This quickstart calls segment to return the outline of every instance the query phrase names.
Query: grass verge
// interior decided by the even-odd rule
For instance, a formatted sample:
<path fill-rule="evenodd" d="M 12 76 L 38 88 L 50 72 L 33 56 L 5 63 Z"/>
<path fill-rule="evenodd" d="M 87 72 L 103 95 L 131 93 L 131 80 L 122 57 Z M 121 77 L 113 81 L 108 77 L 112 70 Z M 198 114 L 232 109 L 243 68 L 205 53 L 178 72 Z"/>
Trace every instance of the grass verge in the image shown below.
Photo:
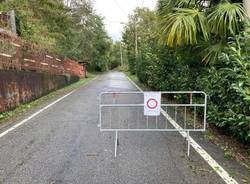
<path fill-rule="evenodd" d="M 62 88 L 52 92 L 47 95 L 41 97 L 35 100 L 28 103 L 19 105 L 18 107 L 13 110 L 1 113 L 0 114 L 0 125 L 5 123 L 18 117 L 23 115 L 28 112 L 28 111 L 37 107 L 61 95 L 78 88 L 85 85 L 95 78 L 96 76 L 96 74 L 90 73 L 89 72 L 87 78 L 84 79 L 70 85 L 66 86 Z"/>
<path fill-rule="evenodd" d="M 122 71 L 124 73 L 134 82 L 136 83 L 134 84 L 136 84 L 144 91 L 148 91 L 151 89 L 149 88 L 143 84 L 139 81 L 137 76 L 134 74 L 129 73 L 131 72 L 124 71 L 126 72 Z"/>

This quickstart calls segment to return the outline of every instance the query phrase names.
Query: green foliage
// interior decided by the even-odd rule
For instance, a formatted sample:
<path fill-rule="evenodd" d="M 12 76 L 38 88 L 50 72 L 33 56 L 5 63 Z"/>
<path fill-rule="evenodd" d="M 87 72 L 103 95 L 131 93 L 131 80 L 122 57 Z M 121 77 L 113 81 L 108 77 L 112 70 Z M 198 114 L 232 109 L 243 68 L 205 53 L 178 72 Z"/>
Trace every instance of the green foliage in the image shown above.
<path fill-rule="evenodd" d="M 136 74 L 140 81 L 155 90 L 170 91 L 181 91 L 198 90 L 205 91 L 208 95 L 208 120 L 227 133 L 231 134 L 243 142 L 250 142 L 250 55 L 249 57 L 250 46 L 249 42 L 250 38 L 249 34 L 243 31 L 243 25 L 246 23 L 245 14 L 240 4 L 233 4 L 223 1 L 211 1 L 210 8 L 204 9 L 198 1 L 172 0 L 160 0 L 158 5 L 159 9 L 157 14 L 146 9 L 137 9 L 131 17 L 129 22 L 126 27 L 123 36 L 123 41 L 126 45 L 127 51 L 127 56 L 130 72 Z M 138 37 L 138 55 L 136 56 L 135 42 L 136 34 Z M 166 44 L 162 44 L 162 32 L 165 39 Z M 219 15 L 223 16 L 224 20 L 218 19 Z"/>
<path fill-rule="evenodd" d="M 17 21 L 18 22 L 17 31 L 23 39 L 40 47 L 47 50 L 53 54 L 59 55 L 62 57 L 67 57 L 81 61 L 89 62 L 91 68 L 103 71 L 106 69 L 111 42 L 105 30 L 102 18 L 96 14 L 90 1 L 86 0 L 72 0 L 70 8 L 64 5 L 64 0 L 10 0 L 0 3 L 0 11 L 4 11 L 15 10 Z"/>
<path fill-rule="evenodd" d="M 119 71 L 124 72 L 128 74 L 130 74 L 129 71 L 128 65 L 120 65 L 118 68 Z"/>
<path fill-rule="evenodd" d="M 130 70 L 132 74 L 135 74 L 137 70 L 139 75 L 143 75 L 143 69 L 139 66 L 148 67 L 147 65 L 151 62 L 155 61 L 157 56 L 156 56 L 155 52 L 157 49 L 157 43 L 158 41 L 156 28 L 157 30 L 157 17 L 155 12 L 153 12 L 146 8 L 141 8 L 143 9 L 136 9 L 134 15 L 130 17 L 129 23 L 126 27 L 123 36 L 123 42 L 125 43 L 127 50 L 127 55 L 128 65 Z M 143 76 L 138 79 L 142 80 Z M 137 48 L 136 50 L 136 46 L 137 44 Z M 137 69 L 141 69 L 140 71 Z"/>
<path fill-rule="evenodd" d="M 240 3 L 234 3 L 224 2 L 226 3 L 221 3 L 217 6 L 215 8 L 208 16 L 208 20 L 211 31 L 211 33 L 213 33 L 222 37 L 226 37 L 231 35 L 235 35 L 240 32 L 241 27 L 240 22 L 244 22 L 246 18 L 245 10 L 244 9 Z"/>
<path fill-rule="evenodd" d="M 162 34 L 167 36 L 166 41 L 168 46 L 172 47 L 175 46 L 181 46 L 185 44 L 189 44 L 192 45 L 197 44 L 198 36 L 198 35 L 202 35 L 202 38 L 206 41 L 208 40 L 208 36 L 207 23 L 204 12 L 199 11 L 198 9 L 178 8 L 173 8 L 174 12 L 169 13 L 161 19 L 162 30 Z"/>
<path fill-rule="evenodd" d="M 15 10 L 17 20 L 19 24 L 17 27 L 17 31 L 21 37 L 28 41 L 54 52 L 56 51 L 56 36 L 61 36 L 60 32 L 56 32 L 55 28 L 60 21 L 60 14 L 66 14 L 67 12 L 62 2 L 63 1 L 55 0 L 57 1 L 41 0 L 36 1 L 34 0 L 11 0 L 5 2 L 3 10 L 7 11 L 11 10 Z M 66 21 L 66 17 L 61 17 L 61 21 Z M 62 28 L 57 30 L 63 30 Z"/>
<path fill-rule="evenodd" d="M 203 1 L 196 0 L 190 1 L 184 0 L 172 1 L 164 0 L 160 0 L 158 7 L 158 13 L 160 17 L 160 24 L 162 36 L 162 40 L 170 47 L 176 46 L 179 47 L 186 45 L 195 46 L 200 49 L 199 52 L 203 58 L 202 60 L 206 63 L 214 63 L 218 58 L 224 47 L 223 44 L 227 42 L 227 38 L 230 36 L 234 36 L 240 32 L 243 28 L 243 25 L 246 20 L 246 14 L 243 7 L 241 3 L 232 3 L 228 1 L 219 1 L 208 4 L 206 6 L 202 3 Z M 209 4 L 210 8 L 207 8 Z"/>
<path fill-rule="evenodd" d="M 124 60 L 125 59 L 123 59 L 123 63 L 120 62 L 122 62 L 121 59 L 121 51 L 122 53 L 122 57 L 124 58 L 125 55 L 123 46 L 121 42 L 117 42 L 113 44 L 112 43 L 111 49 L 109 63 L 109 69 L 113 69 L 117 68 L 122 65 L 125 66 L 126 66 L 126 64 Z"/>

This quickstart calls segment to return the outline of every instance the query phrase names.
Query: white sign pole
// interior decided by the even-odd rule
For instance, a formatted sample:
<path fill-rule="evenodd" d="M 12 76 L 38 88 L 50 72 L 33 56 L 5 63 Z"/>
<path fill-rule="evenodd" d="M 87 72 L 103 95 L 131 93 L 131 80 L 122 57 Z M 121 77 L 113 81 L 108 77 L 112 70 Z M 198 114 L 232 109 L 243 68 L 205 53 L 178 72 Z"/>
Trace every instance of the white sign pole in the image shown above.
<path fill-rule="evenodd" d="M 160 116 L 161 104 L 161 93 L 159 92 L 145 92 L 144 95 L 144 115 L 147 116 Z"/>

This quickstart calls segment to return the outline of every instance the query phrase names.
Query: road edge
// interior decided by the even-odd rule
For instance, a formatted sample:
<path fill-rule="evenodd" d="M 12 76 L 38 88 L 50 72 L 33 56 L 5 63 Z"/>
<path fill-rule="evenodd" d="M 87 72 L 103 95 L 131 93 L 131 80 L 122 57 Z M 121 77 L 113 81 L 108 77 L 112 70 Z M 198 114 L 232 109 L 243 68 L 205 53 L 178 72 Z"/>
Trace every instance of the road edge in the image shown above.
<path fill-rule="evenodd" d="M 190 144 L 191 146 L 209 165 L 223 180 L 225 183 L 230 184 L 238 184 L 238 182 L 230 176 L 228 172 L 211 157 L 196 141 L 190 136 Z M 175 128 L 180 129 L 179 125 L 170 117 L 167 115 L 163 109 L 161 109 L 161 113 L 166 117 Z M 129 76 L 125 73 L 124 73 L 129 81 L 140 91 L 143 92 L 143 91 Z M 188 133 L 179 131 L 179 132 L 185 139 L 187 136 L 187 134 Z"/>
<path fill-rule="evenodd" d="M 34 113 L 30 115 L 21 121 L 17 123 L 16 123 L 12 126 L 6 130 L 0 133 L 0 138 L 4 137 L 6 135 L 12 131 L 19 127 L 30 120 L 38 115 L 51 107 L 59 102 L 72 94 L 80 89 L 80 88 L 85 87 L 90 84 L 94 81 L 100 77 L 98 76 L 94 77 L 94 78 L 90 80 L 86 83 L 81 86 L 80 86 L 75 89 L 69 91 L 71 92 L 69 92 L 65 95 L 59 98 L 59 96 L 57 99 L 50 103 L 46 106 L 42 108 Z"/>

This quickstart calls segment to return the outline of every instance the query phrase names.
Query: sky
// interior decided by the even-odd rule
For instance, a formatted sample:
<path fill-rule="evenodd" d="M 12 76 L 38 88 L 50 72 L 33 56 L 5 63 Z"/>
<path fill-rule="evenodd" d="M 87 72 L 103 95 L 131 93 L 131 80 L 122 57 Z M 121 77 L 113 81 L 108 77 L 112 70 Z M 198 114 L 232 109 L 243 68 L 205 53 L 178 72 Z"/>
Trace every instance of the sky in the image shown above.
<path fill-rule="evenodd" d="M 155 9 L 157 0 L 94 0 L 94 7 L 97 13 L 103 17 L 104 17 L 104 21 L 106 29 L 110 37 L 115 41 L 116 41 L 120 40 L 122 35 L 123 25 L 120 23 L 124 23 L 128 22 L 128 15 L 132 14 L 134 9 L 139 6 L 140 7 L 147 7 L 151 9 Z"/>

